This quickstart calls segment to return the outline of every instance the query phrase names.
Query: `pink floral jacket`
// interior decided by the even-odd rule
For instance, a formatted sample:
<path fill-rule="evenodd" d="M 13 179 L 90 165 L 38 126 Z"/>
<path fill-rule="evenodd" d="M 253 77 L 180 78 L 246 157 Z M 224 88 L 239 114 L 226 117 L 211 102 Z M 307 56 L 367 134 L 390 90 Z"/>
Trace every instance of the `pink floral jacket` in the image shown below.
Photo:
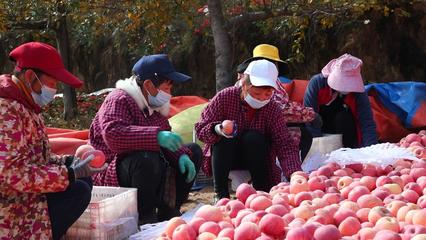
<path fill-rule="evenodd" d="M 10 75 L 0 75 L 0 82 L 0 239 L 52 239 L 51 227 L 45 193 L 52 192 L 64 191 L 69 184 L 67 168 L 61 164 L 59 158 L 51 155 L 48 140 L 43 121 L 40 114 L 40 109 L 32 103 L 28 102 L 17 86 L 12 81 Z"/>

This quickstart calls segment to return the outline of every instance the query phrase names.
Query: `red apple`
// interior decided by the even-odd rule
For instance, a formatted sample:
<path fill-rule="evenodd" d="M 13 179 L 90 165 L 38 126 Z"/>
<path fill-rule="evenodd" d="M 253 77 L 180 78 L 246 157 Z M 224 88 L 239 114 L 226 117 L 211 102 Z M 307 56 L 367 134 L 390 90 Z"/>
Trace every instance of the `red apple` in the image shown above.
<path fill-rule="evenodd" d="M 389 189 L 382 186 L 381 186 L 379 187 L 378 187 L 372 191 L 372 195 L 373 195 L 381 199 L 382 200 L 383 200 L 392 193 L 390 191 Z"/>
<path fill-rule="evenodd" d="M 359 240 L 369 240 L 373 239 L 377 231 L 370 227 L 363 227 L 358 233 Z"/>
<path fill-rule="evenodd" d="M 319 240 L 337 240 L 341 238 L 341 236 L 340 232 L 336 226 L 332 225 L 323 225 L 316 229 L 314 233 L 314 239 Z"/>
<path fill-rule="evenodd" d="M 200 226 L 204 223 L 206 222 L 206 220 L 202 218 L 198 217 L 195 217 L 191 219 L 188 224 L 189 225 L 191 226 L 197 235 L 198 235 Z"/>
<path fill-rule="evenodd" d="M 310 192 L 300 192 L 296 194 L 294 198 L 294 202 L 295 206 L 299 206 L 302 201 L 307 200 L 312 200 L 313 198 Z"/>
<path fill-rule="evenodd" d="M 371 209 L 369 208 L 362 208 L 360 209 L 356 212 L 356 215 L 358 219 L 359 219 L 361 223 L 366 222 L 368 222 L 368 216 Z"/>
<path fill-rule="evenodd" d="M 418 197 L 419 199 L 419 195 L 416 191 L 408 189 L 406 190 L 404 190 L 401 194 L 402 197 L 407 201 L 413 203 L 417 203 Z"/>
<path fill-rule="evenodd" d="M 363 170 L 360 172 L 365 176 L 370 176 L 374 177 L 377 176 L 377 173 L 375 165 L 370 164 L 366 164 L 363 166 Z"/>
<path fill-rule="evenodd" d="M 309 189 L 312 191 L 316 190 L 320 190 L 325 191 L 326 185 L 325 180 L 320 177 L 316 176 L 314 176 L 308 180 Z"/>
<path fill-rule="evenodd" d="M 232 239 L 234 238 L 235 230 L 232 228 L 225 228 L 221 230 L 217 236 L 219 238 L 225 238 Z"/>
<path fill-rule="evenodd" d="M 382 206 L 383 204 L 382 200 L 378 197 L 372 194 L 361 195 L 357 200 L 357 204 L 358 204 L 360 208 L 372 208 L 376 206 Z"/>
<path fill-rule="evenodd" d="M 363 176 L 362 178 L 361 176 L 360 183 L 367 187 L 370 191 L 374 190 L 376 187 L 376 179 L 375 177 L 367 176 Z"/>
<path fill-rule="evenodd" d="M 392 213 L 392 216 L 396 217 L 399 209 L 403 206 L 406 206 L 407 204 L 406 202 L 399 200 L 394 200 L 384 206 Z"/>
<path fill-rule="evenodd" d="M 424 176 L 426 176 L 426 168 L 412 168 L 410 171 L 410 175 L 412 176 L 414 180 L 416 180 L 421 177 Z"/>
<path fill-rule="evenodd" d="M 415 182 L 413 178 L 414 177 L 412 177 L 408 174 L 403 174 L 402 173 L 401 178 L 403 182 L 404 186 L 410 183 Z"/>
<path fill-rule="evenodd" d="M 419 197 L 417 201 L 417 205 L 421 208 L 426 208 L 426 195 L 422 195 L 424 196 Z"/>
<path fill-rule="evenodd" d="M 265 212 L 274 214 L 282 217 L 283 216 L 291 211 L 290 210 L 290 209 L 282 205 L 281 205 L 276 204 L 269 207 L 265 210 Z"/>
<path fill-rule="evenodd" d="M 297 178 L 292 178 L 291 182 L 290 183 L 290 193 L 295 194 L 305 191 L 309 191 L 309 186 L 306 179 L 299 177 Z"/>
<path fill-rule="evenodd" d="M 261 234 L 259 227 L 254 223 L 250 222 L 242 222 L 235 230 L 234 236 L 234 240 L 249 240 L 253 239 L 253 240 L 260 236 Z"/>
<path fill-rule="evenodd" d="M 377 187 L 382 186 L 389 183 L 389 184 L 394 182 L 392 180 L 389 176 L 387 176 L 381 175 L 383 176 L 379 176 L 376 180 L 376 185 Z"/>
<path fill-rule="evenodd" d="M 392 231 L 388 230 L 380 230 L 382 231 L 378 231 L 374 237 L 374 239 L 372 240 L 402 240 L 400 236 L 396 233 Z"/>
<path fill-rule="evenodd" d="M 415 213 L 415 215 L 414 215 L 412 220 L 413 222 L 413 224 L 418 225 L 422 225 L 420 226 L 426 227 L 426 209 L 422 209 Z"/>
<path fill-rule="evenodd" d="M 293 213 L 296 218 L 300 218 L 305 220 L 305 221 L 314 216 L 314 212 L 312 208 L 309 206 L 305 205 L 301 205 L 297 207 L 292 209 L 291 212 L 292 213 Z"/>
<path fill-rule="evenodd" d="M 351 169 L 355 172 L 357 173 L 361 173 L 361 172 L 363 169 L 363 165 L 360 163 L 356 163 L 352 164 L 346 165 L 346 167 Z"/>
<path fill-rule="evenodd" d="M 88 151 L 95 150 L 95 149 L 92 145 L 86 144 L 79 146 L 76 150 L 74 155 L 80 159 L 83 159 L 83 154 Z"/>
<path fill-rule="evenodd" d="M 216 238 L 217 236 L 209 232 L 202 232 L 204 233 L 200 233 L 200 235 L 198 235 L 196 239 L 199 240 L 216 240 Z"/>
<path fill-rule="evenodd" d="M 359 221 L 356 217 L 351 217 L 351 216 L 346 218 L 340 223 L 338 228 L 342 236 L 351 236 L 355 234 L 361 229 L 361 225 Z"/>
<path fill-rule="evenodd" d="M 286 236 L 286 240 L 311 240 L 311 237 L 306 230 L 302 227 L 293 227 L 295 228 L 290 228 Z"/>
<path fill-rule="evenodd" d="M 323 197 L 324 200 L 329 204 L 339 203 L 343 198 L 342 197 L 340 193 L 326 193 Z"/>
<path fill-rule="evenodd" d="M 368 215 L 368 219 L 370 223 L 376 224 L 376 223 L 379 219 L 383 217 L 392 216 L 392 213 L 386 208 L 382 206 L 377 206 L 372 208 Z"/>
<path fill-rule="evenodd" d="M 374 227 L 374 229 L 378 231 L 385 230 L 385 229 L 390 230 L 396 233 L 398 233 L 400 229 L 399 230 L 399 225 L 398 220 L 394 217 L 386 216 L 381 218 L 379 218 Z"/>
<path fill-rule="evenodd" d="M 348 198 L 350 201 L 356 202 L 360 196 L 361 197 L 363 195 L 370 194 L 370 190 L 367 187 L 363 186 L 356 186 L 358 187 L 354 187 L 349 193 Z"/>
<path fill-rule="evenodd" d="M 219 222 L 219 221 L 223 220 L 223 214 L 219 207 L 217 207 L 209 205 L 204 205 L 198 209 L 195 214 L 195 216 L 200 217 L 206 220 L 207 221 Z"/>
<path fill-rule="evenodd" d="M 222 123 L 222 132 L 227 135 L 232 135 L 234 131 L 234 121 L 228 120 L 224 120 Z"/>
<path fill-rule="evenodd" d="M 233 220 L 233 224 L 235 227 L 239 226 L 243 218 L 248 215 L 255 212 L 254 211 L 254 210 L 247 208 L 249 209 L 245 208 L 247 209 L 244 209 L 238 212 L 236 217 L 231 220 Z"/>
<path fill-rule="evenodd" d="M 333 169 L 331 167 L 327 166 L 321 166 L 317 171 L 318 176 L 321 175 L 328 177 L 328 178 L 332 176 L 333 174 Z"/>
<path fill-rule="evenodd" d="M 196 236 L 196 234 L 192 227 L 187 224 L 182 224 L 178 226 L 177 226 L 173 232 L 172 239 L 175 240 L 195 240 Z"/>
<path fill-rule="evenodd" d="M 241 201 L 243 203 L 245 203 L 248 197 L 253 194 L 256 194 L 256 190 L 250 185 L 246 183 L 243 183 L 239 185 L 236 190 L 236 195 L 237 199 Z"/>
<path fill-rule="evenodd" d="M 91 155 L 95 156 L 94 157 L 90 162 L 90 166 L 95 168 L 99 168 L 103 166 L 105 162 L 105 156 L 103 152 L 99 150 L 89 150 L 83 153 L 85 154 L 82 155 L 82 159 L 85 159 Z"/>
<path fill-rule="evenodd" d="M 412 134 L 408 134 L 405 138 L 405 141 L 409 143 L 416 142 L 414 141 L 421 142 L 421 136 L 419 136 L 419 135 L 415 133 L 410 133 Z"/>
<path fill-rule="evenodd" d="M 165 233 L 167 237 L 171 238 L 175 230 L 179 225 L 186 224 L 185 220 L 184 220 L 180 217 L 172 217 L 167 223 L 165 229 Z"/>
<path fill-rule="evenodd" d="M 215 205 L 216 207 L 225 206 L 226 206 L 226 204 L 231 200 L 228 198 L 223 198 L 219 200 L 218 200 Z"/>
<path fill-rule="evenodd" d="M 265 211 L 261 210 L 253 213 L 251 213 L 242 218 L 240 226 L 243 222 L 251 222 L 257 224 L 258 224 L 262 217 L 267 214 Z"/>
<path fill-rule="evenodd" d="M 273 214 L 268 214 L 264 215 L 261 219 L 259 223 L 260 231 L 269 235 L 277 238 L 281 238 L 284 236 L 285 232 L 285 225 L 284 221 L 280 216 Z"/>
<path fill-rule="evenodd" d="M 271 206 L 272 204 L 272 200 L 264 196 L 256 196 L 250 203 L 250 208 L 251 208 L 256 211 L 260 210 L 264 210 Z"/>
<path fill-rule="evenodd" d="M 339 208 L 335 213 L 333 217 L 336 225 L 338 226 L 343 220 L 349 217 L 357 217 L 355 212 L 350 209 L 343 208 Z"/>

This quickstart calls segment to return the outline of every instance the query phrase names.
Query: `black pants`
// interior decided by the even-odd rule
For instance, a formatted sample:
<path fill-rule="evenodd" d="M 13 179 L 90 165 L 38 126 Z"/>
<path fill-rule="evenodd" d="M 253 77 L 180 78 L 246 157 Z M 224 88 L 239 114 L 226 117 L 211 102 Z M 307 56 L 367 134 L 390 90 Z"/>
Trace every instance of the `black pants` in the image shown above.
<path fill-rule="evenodd" d="M 322 127 L 322 132 L 332 134 L 342 134 L 342 143 L 343 147 L 353 148 L 358 146 L 357 142 L 357 138 L 356 123 L 355 118 L 348 107 L 344 102 L 344 96 L 338 96 L 331 104 L 327 105 L 321 105 L 319 109 L 319 113 L 321 116 L 323 124 Z"/>
<path fill-rule="evenodd" d="M 342 143 L 343 147 L 351 148 L 355 148 L 358 146 L 357 142 L 357 138 L 356 125 L 355 120 L 352 114 L 348 111 L 341 111 L 339 112 L 334 114 L 333 118 L 332 119 L 332 124 L 329 124 L 327 128 L 322 129 L 323 133 L 338 134 L 342 134 Z"/>
<path fill-rule="evenodd" d="M 312 135 L 308 129 L 307 129 L 305 124 L 303 123 L 289 123 L 288 122 L 287 127 L 297 127 L 300 129 L 301 135 L 299 145 L 299 149 L 302 163 L 308 153 L 312 145 L 313 139 Z"/>
<path fill-rule="evenodd" d="M 164 218 L 173 217 L 173 212 L 179 212 L 180 206 L 186 201 L 188 194 L 195 179 L 189 183 L 185 182 L 186 176 L 180 173 L 177 166 L 176 166 L 176 209 L 166 209 L 159 203 L 162 195 L 162 189 L 161 185 L 164 175 L 164 171 L 166 166 L 164 160 L 159 152 L 140 151 L 136 151 L 123 156 L 117 163 L 117 173 L 120 186 L 125 187 L 132 187 L 138 189 L 138 206 L 139 220 L 143 223 L 154 222 L 164 220 Z M 197 174 L 200 167 L 202 152 L 200 147 L 196 143 L 192 143 L 185 146 L 189 147 L 192 153 L 192 158 Z"/>
<path fill-rule="evenodd" d="M 303 126 L 300 127 L 301 135 L 299 146 L 299 149 L 301 153 L 301 159 L 303 163 L 303 161 L 307 155 L 312 145 L 313 139 L 312 135 L 309 130 L 308 131 L 303 123 Z"/>
<path fill-rule="evenodd" d="M 79 179 L 69 185 L 67 189 L 63 192 L 49 193 L 46 194 L 47 198 L 48 208 L 52 229 L 53 239 L 59 239 L 65 234 L 68 229 L 81 215 L 87 207 L 90 202 L 91 196 L 92 186 L 93 186 L 91 178 L 85 178 L 83 179 Z"/>
<path fill-rule="evenodd" d="M 269 147 L 265 136 L 256 131 L 247 131 L 237 138 L 223 138 L 218 142 L 212 146 L 212 163 L 214 182 L 214 189 L 220 198 L 229 197 L 228 180 L 228 176 L 231 169 L 248 169 L 251 175 L 254 188 L 258 190 L 269 191 L 272 186 L 272 184 L 268 175 L 268 151 Z"/>

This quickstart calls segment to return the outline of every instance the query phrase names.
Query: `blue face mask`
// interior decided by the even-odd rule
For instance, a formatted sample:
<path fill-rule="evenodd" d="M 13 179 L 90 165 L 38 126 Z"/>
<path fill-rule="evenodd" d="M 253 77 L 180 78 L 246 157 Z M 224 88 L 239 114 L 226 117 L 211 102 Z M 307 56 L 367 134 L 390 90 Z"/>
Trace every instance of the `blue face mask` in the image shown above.
<path fill-rule="evenodd" d="M 53 88 L 47 87 L 48 86 L 42 84 L 39 78 L 35 75 L 37 79 L 40 83 L 42 87 L 41 88 L 41 93 L 39 94 L 32 92 L 31 94 L 33 98 L 35 103 L 41 107 L 42 107 L 48 104 L 52 101 L 53 101 L 55 95 L 57 91 L 58 90 Z"/>
<path fill-rule="evenodd" d="M 148 91 L 148 104 L 152 107 L 160 107 L 164 105 L 165 104 L 170 101 L 171 97 L 171 95 L 161 90 L 159 90 L 156 96 L 152 96 Z"/>
<path fill-rule="evenodd" d="M 270 99 L 269 99 L 262 101 L 259 100 L 254 98 L 247 92 L 247 94 L 245 98 L 244 99 L 249 105 L 251 107 L 255 109 L 259 109 L 261 108 L 270 102 Z"/>

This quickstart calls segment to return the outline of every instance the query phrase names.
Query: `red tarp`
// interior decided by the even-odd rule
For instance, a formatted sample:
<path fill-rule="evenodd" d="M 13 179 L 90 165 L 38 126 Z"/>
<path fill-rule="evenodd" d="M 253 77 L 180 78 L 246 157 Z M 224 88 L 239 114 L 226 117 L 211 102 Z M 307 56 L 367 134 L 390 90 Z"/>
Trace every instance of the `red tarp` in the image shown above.
<path fill-rule="evenodd" d="M 52 152 L 59 155 L 64 154 L 74 154 L 76 149 L 81 145 L 86 144 L 89 138 L 89 130 L 76 130 L 56 128 L 47 128 L 48 135 L 51 146 Z M 208 100 L 204 98 L 196 96 L 180 96 L 171 98 L 171 104 L 169 118 L 180 112 L 190 107 L 207 102 Z"/>

